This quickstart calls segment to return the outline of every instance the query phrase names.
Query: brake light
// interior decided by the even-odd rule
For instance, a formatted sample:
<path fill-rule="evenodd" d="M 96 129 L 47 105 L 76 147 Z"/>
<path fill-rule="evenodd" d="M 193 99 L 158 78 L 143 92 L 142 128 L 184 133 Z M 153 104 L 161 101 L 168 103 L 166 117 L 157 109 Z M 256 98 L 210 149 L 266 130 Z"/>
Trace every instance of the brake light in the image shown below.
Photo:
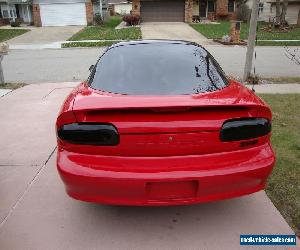
<path fill-rule="evenodd" d="M 252 139 L 266 135 L 271 131 L 271 123 L 268 119 L 262 118 L 239 118 L 241 119 L 236 119 L 228 120 L 224 122 L 220 133 L 220 137 L 221 141 L 229 142 L 230 141 L 235 141 Z"/>
<path fill-rule="evenodd" d="M 59 139 L 75 144 L 93 145 L 104 146 L 113 146 L 119 144 L 119 135 L 117 130 L 112 124 L 98 123 L 74 123 L 70 124 L 67 124 L 60 127 L 57 132 Z"/>

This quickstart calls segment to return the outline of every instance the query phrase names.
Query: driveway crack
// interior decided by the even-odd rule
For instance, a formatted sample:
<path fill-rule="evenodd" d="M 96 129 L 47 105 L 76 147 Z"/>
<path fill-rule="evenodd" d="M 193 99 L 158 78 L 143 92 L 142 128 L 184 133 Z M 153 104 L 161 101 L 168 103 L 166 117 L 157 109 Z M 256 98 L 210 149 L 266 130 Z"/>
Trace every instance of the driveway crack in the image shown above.
<path fill-rule="evenodd" d="M 38 177 L 47 164 L 50 159 L 53 155 L 57 148 L 57 145 L 51 152 L 47 159 L 46 160 L 41 166 L 38 170 L 37 172 L 29 183 L 26 187 L 24 191 L 18 199 L 11 208 L 8 213 L 5 217 L 1 222 L 0 226 L 0 230 L 3 227 L 6 222 L 10 217 L 19 204 L 23 199 L 28 192 L 31 187 L 34 183 L 35 181 Z"/>

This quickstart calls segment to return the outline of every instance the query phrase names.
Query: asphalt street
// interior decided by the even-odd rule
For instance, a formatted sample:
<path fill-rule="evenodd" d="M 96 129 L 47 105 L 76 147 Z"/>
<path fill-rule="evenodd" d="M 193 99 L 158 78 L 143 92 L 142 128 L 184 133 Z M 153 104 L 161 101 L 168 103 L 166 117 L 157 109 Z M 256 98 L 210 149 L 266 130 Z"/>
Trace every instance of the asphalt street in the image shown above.
<path fill-rule="evenodd" d="M 95 63 L 100 54 L 102 54 L 105 48 L 80 48 L 76 49 L 55 49 L 33 50 L 11 50 L 7 56 L 3 59 L 3 65 L 6 82 L 44 83 L 49 82 L 57 82 L 80 81 L 86 79 L 89 74 L 88 69 L 90 65 Z M 256 47 L 257 55 L 257 59 L 255 63 L 258 75 L 262 77 L 277 77 L 281 76 L 300 77 L 300 67 L 288 59 L 285 55 L 285 49 L 282 47 Z M 220 45 L 206 45 L 205 47 L 217 60 L 227 74 L 239 77 L 242 76 L 246 51 L 246 47 L 236 46 L 225 47 Z"/>

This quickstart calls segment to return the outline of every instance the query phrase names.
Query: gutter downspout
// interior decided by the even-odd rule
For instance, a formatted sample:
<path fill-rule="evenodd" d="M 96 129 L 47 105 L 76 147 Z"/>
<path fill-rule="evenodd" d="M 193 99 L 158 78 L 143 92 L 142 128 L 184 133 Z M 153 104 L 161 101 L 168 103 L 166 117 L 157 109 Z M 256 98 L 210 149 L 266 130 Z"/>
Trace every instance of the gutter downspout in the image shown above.
<path fill-rule="evenodd" d="M 100 12 L 101 19 L 103 22 L 103 18 L 102 5 L 102 0 L 99 0 L 99 4 Z"/>

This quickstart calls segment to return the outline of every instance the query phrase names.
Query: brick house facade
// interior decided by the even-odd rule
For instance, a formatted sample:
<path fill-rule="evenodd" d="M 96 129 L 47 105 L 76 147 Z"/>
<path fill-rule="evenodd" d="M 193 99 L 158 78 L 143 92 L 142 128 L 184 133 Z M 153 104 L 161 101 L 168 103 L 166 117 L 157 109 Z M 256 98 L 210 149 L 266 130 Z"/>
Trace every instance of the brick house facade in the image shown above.
<path fill-rule="evenodd" d="M 42 25 L 40 13 L 40 9 L 39 4 L 33 4 L 33 9 L 32 7 L 33 15 L 33 20 L 34 26 L 39 27 L 43 26 Z"/>
<path fill-rule="evenodd" d="M 167 22 L 168 21 L 178 21 L 191 22 L 196 21 L 202 19 L 217 20 L 222 19 L 236 19 L 236 7 L 235 0 L 181 0 L 183 3 L 182 11 L 180 8 L 174 9 L 174 11 L 178 11 L 178 17 L 168 18 L 168 15 L 172 15 L 172 10 L 173 0 L 132 0 L 132 13 L 137 14 L 141 16 L 141 21 L 164 21 L 165 18 Z M 152 2 L 152 9 L 147 7 L 149 2 Z M 170 5 L 168 11 L 163 11 L 168 9 L 167 2 Z M 181 11 L 185 12 L 182 16 L 180 12 Z M 152 11 L 154 13 L 148 13 Z M 159 14 L 163 12 L 163 15 Z M 143 9 L 144 4 L 145 8 Z"/>

